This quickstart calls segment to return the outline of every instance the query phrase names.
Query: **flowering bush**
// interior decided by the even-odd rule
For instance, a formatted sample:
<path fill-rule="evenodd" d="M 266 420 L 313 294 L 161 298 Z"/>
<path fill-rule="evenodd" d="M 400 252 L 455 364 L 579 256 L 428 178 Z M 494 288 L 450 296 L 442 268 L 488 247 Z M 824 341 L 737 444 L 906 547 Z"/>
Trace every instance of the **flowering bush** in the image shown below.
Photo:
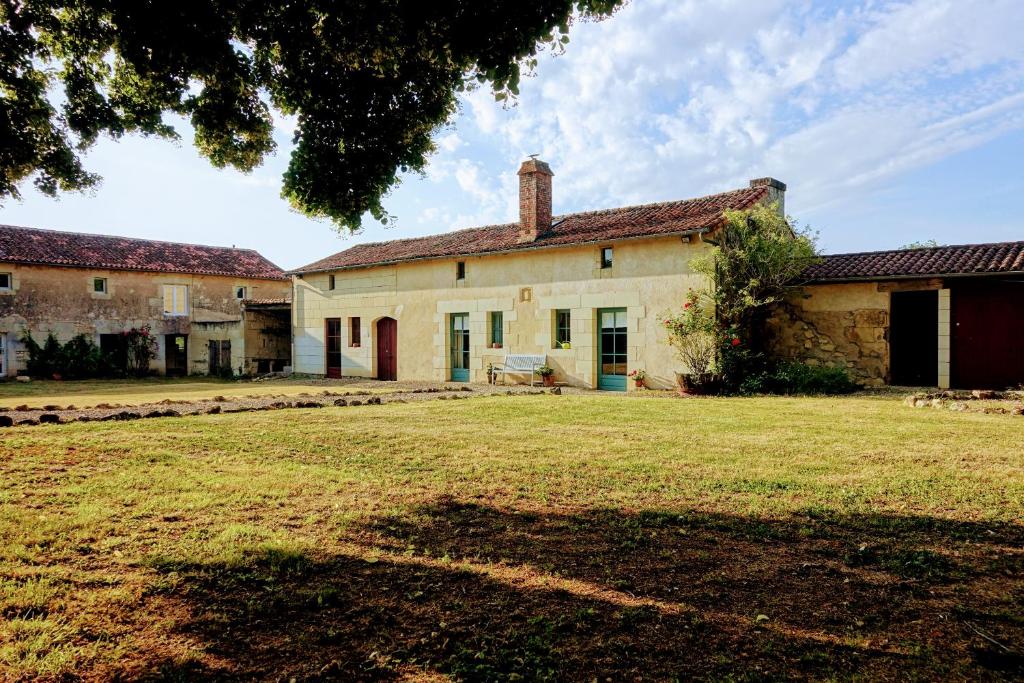
<path fill-rule="evenodd" d="M 641 369 L 636 369 L 629 373 L 628 372 L 628 376 L 635 381 L 642 382 L 646 378 L 647 374 L 645 370 Z"/>
<path fill-rule="evenodd" d="M 126 354 L 126 366 L 125 370 L 128 374 L 141 377 L 149 374 L 149 364 L 152 359 L 156 358 L 158 346 L 156 338 L 151 332 L 149 326 L 143 326 L 138 328 L 134 327 L 122 333 L 125 342 Z"/>
<path fill-rule="evenodd" d="M 688 373 L 698 376 L 706 376 L 711 374 L 715 364 L 717 340 L 717 327 L 715 318 L 706 305 L 702 305 L 702 299 L 707 299 L 707 295 L 690 289 L 681 312 L 674 316 L 668 315 L 662 322 L 669 334 L 669 342 Z"/>

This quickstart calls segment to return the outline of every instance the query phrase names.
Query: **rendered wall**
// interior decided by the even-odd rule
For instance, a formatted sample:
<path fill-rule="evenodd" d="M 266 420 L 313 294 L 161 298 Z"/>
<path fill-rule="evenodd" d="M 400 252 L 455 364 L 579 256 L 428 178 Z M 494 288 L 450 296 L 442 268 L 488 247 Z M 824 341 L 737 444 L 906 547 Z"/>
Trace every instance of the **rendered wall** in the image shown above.
<path fill-rule="evenodd" d="M 18 341 L 26 329 L 41 343 L 51 330 L 62 343 L 79 334 L 92 335 L 97 342 L 100 334 L 119 333 L 132 327 L 149 326 L 159 341 L 158 358 L 150 365 L 155 371 L 164 372 L 164 334 L 188 334 L 188 372 L 205 373 L 208 367 L 208 340 L 232 339 L 232 365 L 237 368 L 245 347 L 240 303 L 235 296 L 235 288 L 245 285 L 248 297 L 286 297 L 290 290 L 290 282 L 277 280 L 254 280 L 241 278 L 18 265 L 0 262 L 0 272 L 13 274 L 12 291 L 0 291 L 0 334 L 7 334 L 7 374 L 11 376 L 24 367 L 24 351 Z M 165 284 L 183 284 L 189 287 L 189 316 L 164 317 L 161 286 Z M 97 277 L 107 278 L 107 293 L 93 292 L 93 279 Z"/>
<path fill-rule="evenodd" d="M 375 322 L 385 316 L 398 320 L 398 378 L 445 381 L 450 377 L 449 321 L 452 313 L 470 314 L 471 381 L 486 381 L 487 363 L 500 362 L 506 353 L 546 354 L 558 380 L 585 387 L 596 386 L 597 370 L 596 312 L 601 308 L 626 307 L 628 320 L 628 369 L 646 369 L 649 386 L 671 387 L 678 365 L 660 322 L 664 313 L 680 306 L 687 289 L 701 287 L 702 278 L 692 273 L 689 261 L 707 246 L 677 237 L 614 242 L 614 266 L 600 269 L 600 244 L 466 258 L 466 280 L 456 281 L 456 259 L 413 262 L 396 265 L 310 274 L 294 281 L 294 359 L 296 373 L 325 374 L 325 318 L 342 318 L 343 375 L 375 377 Z M 571 309 L 572 349 L 552 349 L 555 309 Z M 503 312 L 504 346 L 500 349 L 488 348 L 489 312 Z M 361 317 L 361 339 L 358 347 L 350 346 L 348 317 Z M 336 288 L 328 291 L 328 274 L 335 274 Z"/>

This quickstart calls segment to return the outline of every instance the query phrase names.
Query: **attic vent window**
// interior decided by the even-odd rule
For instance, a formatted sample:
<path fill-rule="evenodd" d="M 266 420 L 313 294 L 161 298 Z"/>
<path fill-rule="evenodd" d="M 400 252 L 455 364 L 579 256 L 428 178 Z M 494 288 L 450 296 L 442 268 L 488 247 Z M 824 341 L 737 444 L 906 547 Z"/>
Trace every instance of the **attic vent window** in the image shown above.
<path fill-rule="evenodd" d="M 613 247 L 603 247 L 601 250 L 601 268 L 604 269 L 611 268 L 613 264 Z"/>
<path fill-rule="evenodd" d="M 330 290 L 334 290 L 336 285 L 335 275 L 332 274 L 328 276 L 328 289 Z"/>
<path fill-rule="evenodd" d="M 107 293 L 107 279 L 105 278 L 98 277 L 93 279 L 93 292 L 103 294 Z"/>
<path fill-rule="evenodd" d="M 460 260 L 457 264 L 456 280 L 465 280 L 465 262 Z"/>
<path fill-rule="evenodd" d="M 10 273 L 0 273 L 0 290 L 12 290 L 12 277 Z"/>
<path fill-rule="evenodd" d="M 242 300 L 246 298 L 246 289 L 243 285 L 243 287 L 237 287 L 235 293 L 236 299 Z"/>

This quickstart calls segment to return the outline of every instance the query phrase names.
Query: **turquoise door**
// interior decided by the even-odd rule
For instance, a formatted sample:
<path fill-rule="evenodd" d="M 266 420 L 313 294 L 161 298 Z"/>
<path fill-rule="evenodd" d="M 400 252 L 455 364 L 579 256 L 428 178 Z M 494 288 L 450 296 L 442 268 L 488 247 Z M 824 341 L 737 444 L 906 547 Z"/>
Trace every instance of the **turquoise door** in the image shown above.
<path fill-rule="evenodd" d="M 598 388 L 603 390 L 626 391 L 627 347 L 627 333 L 626 308 L 615 309 L 601 309 L 598 313 L 599 337 L 599 365 Z"/>
<path fill-rule="evenodd" d="M 468 313 L 459 313 L 450 315 L 451 381 L 469 382 L 470 353 L 469 324 Z"/>

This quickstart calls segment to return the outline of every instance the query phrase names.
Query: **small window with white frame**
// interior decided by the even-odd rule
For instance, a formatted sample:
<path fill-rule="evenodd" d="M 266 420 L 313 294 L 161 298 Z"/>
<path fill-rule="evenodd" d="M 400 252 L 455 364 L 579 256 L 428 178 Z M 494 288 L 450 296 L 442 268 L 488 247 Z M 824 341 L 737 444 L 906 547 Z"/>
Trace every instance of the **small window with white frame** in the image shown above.
<path fill-rule="evenodd" d="M 600 267 L 603 269 L 610 269 L 613 265 L 613 249 L 611 246 L 601 247 L 600 256 Z"/>
<path fill-rule="evenodd" d="M 0 272 L 0 291 L 9 291 L 13 289 L 13 278 L 11 273 Z"/>
<path fill-rule="evenodd" d="M 188 316 L 188 285 L 163 285 L 163 311 L 165 316 Z"/>
<path fill-rule="evenodd" d="M 93 293 L 102 294 L 108 294 L 108 283 L 107 278 L 99 277 L 94 277 L 92 283 L 92 289 Z"/>
<path fill-rule="evenodd" d="M 243 286 L 239 286 L 235 288 L 235 298 L 239 300 L 243 300 L 247 298 L 247 288 Z"/>

